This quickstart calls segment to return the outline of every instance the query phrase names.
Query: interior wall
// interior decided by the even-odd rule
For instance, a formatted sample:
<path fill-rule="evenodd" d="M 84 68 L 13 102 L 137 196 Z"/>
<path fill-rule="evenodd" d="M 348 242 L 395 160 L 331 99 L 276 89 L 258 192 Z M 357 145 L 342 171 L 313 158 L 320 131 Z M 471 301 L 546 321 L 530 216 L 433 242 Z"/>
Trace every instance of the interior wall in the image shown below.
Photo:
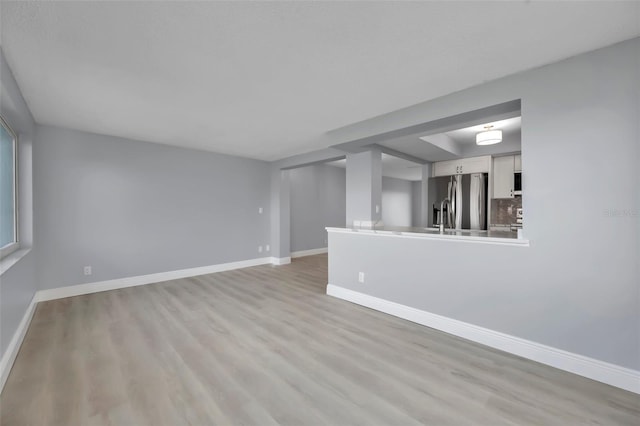
<path fill-rule="evenodd" d="M 0 113 L 18 136 L 19 141 L 18 154 L 19 165 L 18 170 L 18 202 L 20 250 L 0 261 L 0 356 L 4 356 L 10 342 L 18 328 L 37 289 L 35 270 L 35 255 L 31 248 L 33 239 L 32 226 L 32 167 L 31 162 L 32 146 L 35 130 L 35 123 L 3 54 L 0 49 Z M 9 258 L 20 259 L 7 270 Z"/>
<path fill-rule="evenodd" d="M 258 251 L 258 247 L 269 245 L 270 167 L 266 162 L 117 138 L 46 126 L 38 126 L 34 152 L 35 218 L 39 284 L 44 289 L 265 257 L 271 254 Z M 92 276 L 83 276 L 83 266 L 92 266 Z"/>
<path fill-rule="evenodd" d="M 290 194 L 291 252 L 327 247 L 327 238 L 326 227 L 344 227 L 346 223 L 346 171 L 342 168 L 324 165 L 314 165 L 289 170 L 291 196 Z"/>
<path fill-rule="evenodd" d="M 413 200 L 412 181 L 388 177 L 382 177 L 382 221 L 385 226 L 391 226 L 408 227 L 412 226 Z"/>
<path fill-rule="evenodd" d="M 348 131 L 353 140 L 370 134 L 449 116 L 521 98 L 522 129 L 524 236 L 531 241 L 529 248 L 430 241 L 381 239 L 371 236 L 330 235 L 329 283 L 578 354 L 640 371 L 640 272 L 639 267 L 640 213 L 640 130 L 638 126 L 640 89 L 640 37 L 622 43 L 468 89 L 365 122 Z M 362 286 L 357 280 L 359 270 L 367 274 L 367 286 Z"/>

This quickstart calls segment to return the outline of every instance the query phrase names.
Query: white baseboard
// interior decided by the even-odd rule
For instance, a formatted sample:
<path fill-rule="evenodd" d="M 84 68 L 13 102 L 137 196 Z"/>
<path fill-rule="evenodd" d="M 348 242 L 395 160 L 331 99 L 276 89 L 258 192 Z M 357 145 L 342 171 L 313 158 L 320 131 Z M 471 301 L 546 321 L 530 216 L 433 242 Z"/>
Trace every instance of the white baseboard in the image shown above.
<path fill-rule="evenodd" d="M 272 257 L 271 259 L 271 263 L 275 265 L 283 265 L 290 264 L 291 262 L 291 257 L 286 257 L 280 258 Z"/>
<path fill-rule="evenodd" d="M 9 344 L 0 361 L 0 393 L 1 393 L 7 380 L 12 367 L 20 348 L 32 319 L 37 303 L 37 292 L 33 297 Z"/>
<path fill-rule="evenodd" d="M 494 348 L 604 383 L 636 393 L 640 394 L 640 372 L 530 341 L 474 325 L 417 309 L 334 285 L 328 283 L 327 290 L 328 295 L 338 298 L 401 318 L 423 325 Z"/>
<path fill-rule="evenodd" d="M 291 258 L 297 258 L 301 257 L 314 255 L 326 253 L 328 252 L 328 248 L 327 247 L 323 247 L 321 248 L 311 249 L 307 250 L 297 251 L 291 253 Z"/>
<path fill-rule="evenodd" d="M 45 290 L 41 290 L 37 292 L 37 301 L 45 301 L 81 295 L 111 290 L 155 283 L 171 280 L 237 269 L 266 264 L 274 263 L 272 257 L 261 258 L 193 268 L 129 277 L 84 284 L 62 287 Z"/>

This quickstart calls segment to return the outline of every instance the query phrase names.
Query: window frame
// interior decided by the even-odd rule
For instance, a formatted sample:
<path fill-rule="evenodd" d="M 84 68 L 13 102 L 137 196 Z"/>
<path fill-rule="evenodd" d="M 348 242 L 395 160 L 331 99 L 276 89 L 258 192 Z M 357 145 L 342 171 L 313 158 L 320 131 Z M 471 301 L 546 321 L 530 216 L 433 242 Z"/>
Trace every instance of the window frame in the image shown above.
<path fill-rule="evenodd" d="M 20 248 L 19 231 L 19 216 L 18 212 L 19 208 L 18 199 L 18 137 L 11 127 L 1 114 L 0 116 L 0 124 L 13 139 L 13 196 L 14 210 L 13 208 L 14 218 L 13 222 L 14 230 L 14 241 L 0 248 L 0 259 L 3 259 Z"/>

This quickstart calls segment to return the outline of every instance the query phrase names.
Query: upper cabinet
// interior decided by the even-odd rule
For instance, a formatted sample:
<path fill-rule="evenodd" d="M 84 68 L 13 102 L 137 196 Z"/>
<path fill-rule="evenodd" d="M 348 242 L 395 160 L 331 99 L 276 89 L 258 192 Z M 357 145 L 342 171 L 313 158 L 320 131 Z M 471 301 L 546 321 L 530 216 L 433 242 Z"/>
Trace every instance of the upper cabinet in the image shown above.
<path fill-rule="evenodd" d="M 459 174 L 482 173 L 487 173 L 490 171 L 491 161 L 491 156 L 483 156 L 481 157 L 464 158 L 453 160 L 437 162 L 433 163 L 432 177 L 447 176 Z"/>
<path fill-rule="evenodd" d="M 518 154 L 514 156 L 514 172 L 518 173 L 521 172 L 522 172 L 522 167 L 521 154 Z"/>
<path fill-rule="evenodd" d="M 521 172 L 521 155 L 512 155 L 508 156 L 495 157 L 493 160 L 493 198 L 512 198 L 516 195 L 515 180 L 515 173 Z"/>
<path fill-rule="evenodd" d="M 457 174 L 460 167 L 456 160 L 449 161 L 445 161 L 437 162 L 433 163 L 432 176 L 434 177 L 454 175 Z"/>

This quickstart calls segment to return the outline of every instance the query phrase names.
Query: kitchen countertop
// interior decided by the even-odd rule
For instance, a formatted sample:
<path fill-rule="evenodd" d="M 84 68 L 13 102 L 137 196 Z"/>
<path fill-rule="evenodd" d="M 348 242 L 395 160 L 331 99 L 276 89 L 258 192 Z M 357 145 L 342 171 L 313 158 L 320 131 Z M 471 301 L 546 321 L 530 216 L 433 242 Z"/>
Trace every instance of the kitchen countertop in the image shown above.
<path fill-rule="evenodd" d="M 371 234 L 385 236 L 390 236 L 412 238 L 421 238 L 439 240 L 460 241 L 481 243 L 511 245 L 522 246 L 529 246 L 529 240 L 516 237 L 518 233 L 509 231 L 495 231 L 489 230 L 485 231 L 475 230 L 446 230 L 441 234 L 438 228 L 403 227 L 394 227 L 384 226 L 370 228 L 364 227 L 352 227 L 346 228 L 326 227 L 327 232 L 352 233 Z"/>

